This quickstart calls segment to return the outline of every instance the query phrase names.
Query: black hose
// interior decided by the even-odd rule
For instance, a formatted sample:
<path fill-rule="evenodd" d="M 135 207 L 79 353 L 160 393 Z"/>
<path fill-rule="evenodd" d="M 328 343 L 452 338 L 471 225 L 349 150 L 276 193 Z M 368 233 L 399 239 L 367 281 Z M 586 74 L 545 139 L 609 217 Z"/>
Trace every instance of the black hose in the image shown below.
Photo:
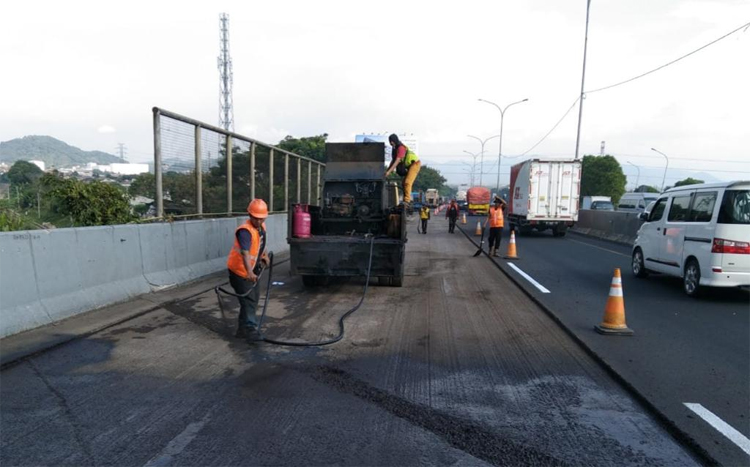
<path fill-rule="evenodd" d="M 363 302 L 367 292 L 369 284 L 372 261 L 374 241 L 374 236 L 371 237 L 368 265 L 364 289 L 360 300 L 356 306 L 352 308 L 342 315 L 338 322 L 339 326 L 339 334 L 333 338 L 326 340 L 312 343 L 308 342 L 295 342 L 278 340 L 265 337 L 261 332 L 261 328 L 266 312 L 271 284 L 273 265 L 272 260 L 269 272 L 268 283 L 263 311 L 258 326 L 258 330 L 261 340 L 268 343 L 277 345 L 301 347 L 309 347 L 330 345 L 340 341 L 343 337 L 345 332 L 344 321 L 347 317 L 359 309 Z"/>

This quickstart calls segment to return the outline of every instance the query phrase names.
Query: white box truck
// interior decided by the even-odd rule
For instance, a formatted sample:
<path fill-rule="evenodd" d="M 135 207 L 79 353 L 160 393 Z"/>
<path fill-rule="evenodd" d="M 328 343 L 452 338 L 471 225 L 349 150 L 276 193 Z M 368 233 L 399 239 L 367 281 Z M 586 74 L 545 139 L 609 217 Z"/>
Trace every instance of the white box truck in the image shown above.
<path fill-rule="evenodd" d="M 581 171 L 581 160 L 531 159 L 515 165 L 511 169 L 510 191 L 512 199 L 509 205 L 508 220 L 511 228 L 520 233 L 527 233 L 532 230 L 543 231 L 551 228 L 554 236 L 563 236 L 569 227 L 577 221 L 580 193 Z"/>
<path fill-rule="evenodd" d="M 425 202 L 430 208 L 434 208 L 438 207 L 439 203 L 439 197 L 440 199 L 439 193 L 437 189 L 430 188 L 426 190 L 425 195 Z"/>

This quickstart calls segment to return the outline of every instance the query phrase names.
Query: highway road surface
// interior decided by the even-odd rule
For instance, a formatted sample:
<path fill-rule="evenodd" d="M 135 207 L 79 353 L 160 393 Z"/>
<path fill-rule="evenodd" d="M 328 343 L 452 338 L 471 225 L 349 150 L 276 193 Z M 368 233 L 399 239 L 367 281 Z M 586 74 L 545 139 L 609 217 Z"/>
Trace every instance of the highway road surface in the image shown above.
<path fill-rule="evenodd" d="M 536 299 L 549 309 L 569 330 L 682 431 L 692 438 L 717 461 L 728 466 L 750 465 L 750 324 L 750 295 L 746 289 L 707 289 L 700 299 L 691 299 L 683 293 L 680 279 L 656 275 L 643 279 L 634 278 L 630 268 L 630 247 L 571 233 L 562 238 L 554 238 L 549 231 L 517 237 L 518 261 L 495 259 L 497 263 Z M 592 327 L 601 322 L 614 268 L 621 268 L 627 324 L 634 332 L 634 337 L 601 336 Z M 479 241 L 474 235 L 475 219 L 462 226 L 474 241 Z M 509 233 L 507 229 L 503 232 L 502 253 L 506 252 Z"/>
<path fill-rule="evenodd" d="M 662 422 L 486 257 L 472 258 L 476 248 L 459 232 L 450 236 L 436 219 L 425 236 L 416 233 L 416 222 L 410 223 L 404 288 L 371 286 L 362 308 L 350 317 L 343 341 L 327 348 L 292 348 L 259 343 L 249 345 L 232 337 L 237 306 L 229 299 L 227 314 L 222 316 L 211 288 L 217 277 L 185 286 L 187 298 L 5 366 L 0 374 L 1 465 L 116 465 L 121 466 L 218 465 L 699 465 L 707 461 L 692 446 L 673 436 Z M 315 340 L 335 334 L 338 317 L 358 301 L 365 281 L 357 278 L 307 290 L 285 267 L 278 266 L 268 309 L 267 335 L 282 339 Z M 647 333 L 635 319 L 636 339 L 610 341 L 630 346 Z"/>

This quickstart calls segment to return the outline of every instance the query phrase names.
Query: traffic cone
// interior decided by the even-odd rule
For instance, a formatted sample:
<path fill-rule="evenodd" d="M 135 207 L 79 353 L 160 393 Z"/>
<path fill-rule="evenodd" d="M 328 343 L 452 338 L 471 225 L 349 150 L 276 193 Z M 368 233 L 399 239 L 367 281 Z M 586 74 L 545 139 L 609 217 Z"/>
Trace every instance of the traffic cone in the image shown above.
<path fill-rule="evenodd" d="M 504 257 L 504 259 L 509 259 L 513 260 L 520 259 L 517 255 L 515 236 L 515 231 L 511 229 L 511 235 L 508 247 L 507 253 Z"/>
<path fill-rule="evenodd" d="M 635 332 L 626 326 L 625 315 L 624 300 L 621 275 L 619 267 L 614 272 L 602 323 L 594 326 L 596 331 L 601 334 L 610 335 L 615 335 L 632 336 Z"/>
<path fill-rule="evenodd" d="M 462 220 L 462 224 L 467 224 L 467 220 L 466 213 L 463 213 Z"/>
<path fill-rule="evenodd" d="M 481 236 L 482 234 L 482 229 L 481 222 L 479 221 L 477 221 L 477 225 L 475 231 L 475 235 L 477 236 Z"/>

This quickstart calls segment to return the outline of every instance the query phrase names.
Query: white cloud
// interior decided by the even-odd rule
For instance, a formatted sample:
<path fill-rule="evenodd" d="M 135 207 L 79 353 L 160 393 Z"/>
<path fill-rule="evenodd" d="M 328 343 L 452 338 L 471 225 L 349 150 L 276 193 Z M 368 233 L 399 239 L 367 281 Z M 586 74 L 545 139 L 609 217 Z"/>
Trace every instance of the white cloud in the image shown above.
<path fill-rule="evenodd" d="M 116 131 L 117 130 L 113 127 L 108 125 L 105 125 L 101 126 L 97 129 L 98 133 L 106 134 L 107 133 L 115 133 Z"/>

